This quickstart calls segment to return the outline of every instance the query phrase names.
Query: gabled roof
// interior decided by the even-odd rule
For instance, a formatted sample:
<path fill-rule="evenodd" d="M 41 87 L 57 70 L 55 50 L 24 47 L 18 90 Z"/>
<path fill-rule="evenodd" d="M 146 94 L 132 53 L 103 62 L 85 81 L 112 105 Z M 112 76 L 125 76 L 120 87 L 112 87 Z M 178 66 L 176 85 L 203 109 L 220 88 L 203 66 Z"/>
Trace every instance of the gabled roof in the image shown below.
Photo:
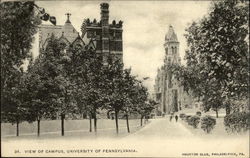
<path fill-rule="evenodd" d="M 71 23 L 65 22 L 65 23 L 62 29 L 62 32 L 64 32 L 64 36 L 67 38 L 70 43 L 71 43 L 78 37 L 78 33 Z"/>
<path fill-rule="evenodd" d="M 174 31 L 173 26 L 172 27 L 170 24 L 169 29 L 165 37 L 165 41 L 170 42 L 178 42 L 177 36 Z"/>
<path fill-rule="evenodd" d="M 68 39 L 64 36 L 64 32 L 62 32 L 62 34 L 60 38 L 58 39 L 61 43 L 62 40 L 65 44 L 69 45 L 70 43 Z"/>
<path fill-rule="evenodd" d="M 93 41 L 92 38 L 88 45 L 88 48 L 92 48 L 91 47 L 95 50 L 96 49 L 95 42 L 97 41 Z"/>
<path fill-rule="evenodd" d="M 64 26 L 60 25 L 55 26 L 53 25 L 47 25 L 43 24 L 39 26 L 39 42 L 40 48 L 44 45 L 48 37 L 49 39 L 53 33 L 54 35 L 54 36 L 58 38 L 60 37 L 62 32 L 62 27 Z"/>
<path fill-rule="evenodd" d="M 65 23 L 64 25 L 55 25 L 57 26 L 51 25 L 45 25 L 43 24 L 39 26 L 39 43 L 40 48 L 45 45 L 46 39 L 50 37 L 52 33 L 53 34 L 54 34 L 56 38 L 61 38 L 62 34 L 64 34 L 64 38 L 66 38 L 68 42 L 72 43 L 78 37 L 78 33 L 69 20 L 69 18 Z"/>
<path fill-rule="evenodd" d="M 72 42 L 72 45 L 77 44 L 82 44 L 80 45 L 85 46 L 85 44 L 83 40 L 82 39 L 78 33 L 78 37 Z"/>

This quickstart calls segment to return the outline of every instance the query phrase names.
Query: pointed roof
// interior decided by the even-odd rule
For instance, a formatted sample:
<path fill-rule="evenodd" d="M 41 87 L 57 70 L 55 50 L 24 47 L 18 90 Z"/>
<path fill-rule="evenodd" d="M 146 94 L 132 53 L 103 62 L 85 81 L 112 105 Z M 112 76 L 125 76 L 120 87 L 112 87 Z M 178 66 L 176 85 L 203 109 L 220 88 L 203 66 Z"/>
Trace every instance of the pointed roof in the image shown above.
<path fill-rule="evenodd" d="M 80 45 L 85 46 L 85 44 L 83 40 L 80 36 L 78 32 L 78 36 L 72 43 L 72 45 L 78 44 L 82 44 Z"/>
<path fill-rule="evenodd" d="M 70 43 L 68 39 L 64 36 L 64 32 L 62 32 L 62 34 L 60 38 L 59 37 L 59 41 L 64 42 L 64 43 L 69 45 Z"/>
<path fill-rule="evenodd" d="M 96 42 L 91 39 L 88 45 L 88 48 L 92 48 L 91 47 L 94 49 L 96 49 L 95 43 Z"/>
<path fill-rule="evenodd" d="M 170 24 L 169 29 L 165 37 L 165 41 L 170 42 L 178 42 L 177 36 L 174 31 L 173 26 L 172 27 Z"/>
<path fill-rule="evenodd" d="M 71 44 L 78 36 L 78 33 L 71 23 L 70 23 L 66 21 L 63 27 L 62 28 L 62 32 L 64 32 L 64 37 L 66 37 Z"/>

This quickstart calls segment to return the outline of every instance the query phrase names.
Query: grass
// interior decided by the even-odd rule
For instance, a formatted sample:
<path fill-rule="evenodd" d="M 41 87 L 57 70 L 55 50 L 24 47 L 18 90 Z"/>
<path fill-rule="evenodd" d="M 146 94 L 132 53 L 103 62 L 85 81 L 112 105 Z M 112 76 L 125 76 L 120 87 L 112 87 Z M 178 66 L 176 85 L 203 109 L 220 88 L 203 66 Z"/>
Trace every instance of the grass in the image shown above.
<path fill-rule="evenodd" d="M 116 136 L 115 124 L 115 120 L 101 119 L 97 120 L 97 133 L 95 134 L 94 132 L 90 133 L 89 130 L 89 121 L 88 119 L 84 119 L 82 120 L 65 120 L 65 128 L 64 126 L 65 132 L 65 136 L 76 136 L 85 137 L 85 136 L 89 137 L 108 136 L 106 137 L 112 136 Z M 61 121 L 59 120 L 48 120 L 44 121 L 41 121 L 40 125 L 41 125 L 40 129 L 41 137 L 51 137 L 51 138 L 60 136 L 61 126 Z M 30 123 L 26 122 L 22 122 L 19 126 L 19 130 L 20 138 L 25 137 L 25 138 L 32 137 L 36 136 L 37 130 L 37 124 L 36 122 Z M 16 124 L 6 123 L 1 123 L 1 137 L 15 137 L 16 133 Z M 126 120 L 119 120 L 119 136 L 123 136 L 127 135 Z M 136 130 L 140 129 L 140 120 L 136 119 L 131 119 L 133 120 L 129 120 L 129 123 L 131 132 L 135 132 Z M 94 131 L 93 126 L 93 119 L 92 122 L 92 131 Z"/>

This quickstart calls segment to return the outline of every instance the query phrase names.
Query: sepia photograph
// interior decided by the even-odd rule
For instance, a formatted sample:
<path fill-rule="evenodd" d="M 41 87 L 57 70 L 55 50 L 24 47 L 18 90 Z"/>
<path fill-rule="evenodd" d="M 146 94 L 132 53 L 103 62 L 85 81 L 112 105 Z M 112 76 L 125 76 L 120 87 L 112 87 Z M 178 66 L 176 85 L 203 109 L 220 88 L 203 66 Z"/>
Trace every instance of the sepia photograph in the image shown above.
<path fill-rule="evenodd" d="M 108 0 L 104 1 L 98 0 L 93 1 L 85 0 L 37 0 L 28 1 L 2 0 L 0 4 L 1 84 L 1 157 L 155 157 L 178 158 L 249 158 L 250 106 L 249 98 L 250 86 L 249 19 L 249 0 Z"/>

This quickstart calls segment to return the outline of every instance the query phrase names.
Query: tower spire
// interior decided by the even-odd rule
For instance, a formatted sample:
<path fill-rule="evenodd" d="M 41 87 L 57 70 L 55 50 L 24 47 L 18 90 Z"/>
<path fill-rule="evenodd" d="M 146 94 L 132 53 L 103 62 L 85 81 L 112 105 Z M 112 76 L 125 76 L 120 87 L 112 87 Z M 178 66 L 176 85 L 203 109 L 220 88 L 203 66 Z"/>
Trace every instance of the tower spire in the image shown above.
<path fill-rule="evenodd" d="M 169 29 L 165 37 L 165 41 L 168 42 L 178 42 L 178 39 L 176 34 L 175 33 L 174 29 L 172 25 L 169 25 Z"/>
<path fill-rule="evenodd" d="M 65 15 L 67 16 L 67 20 L 66 23 L 71 23 L 70 20 L 70 18 L 69 18 L 71 15 L 71 13 L 66 13 Z"/>

